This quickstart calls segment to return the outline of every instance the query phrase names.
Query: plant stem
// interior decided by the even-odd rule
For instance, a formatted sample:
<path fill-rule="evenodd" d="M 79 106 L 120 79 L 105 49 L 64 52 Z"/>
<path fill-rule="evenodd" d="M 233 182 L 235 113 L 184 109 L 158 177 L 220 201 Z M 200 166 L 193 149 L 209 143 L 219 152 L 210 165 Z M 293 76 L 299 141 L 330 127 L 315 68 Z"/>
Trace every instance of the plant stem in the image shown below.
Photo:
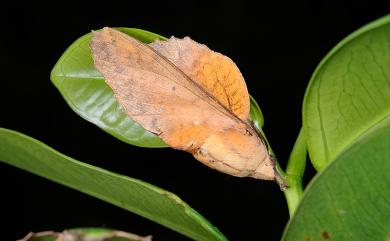
<path fill-rule="evenodd" d="M 303 191 L 302 184 L 302 179 L 305 169 L 307 148 L 305 135 L 302 127 L 298 136 L 291 153 L 287 165 L 286 172 L 283 171 L 278 162 L 275 157 L 275 170 L 276 174 L 275 180 L 281 189 L 284 192 L 287 202 L 290 216 L 291 218 L 300 201 L 302 196 Z M 273 158 L 275 156 L 269 143 L 258 121 L 253 121 L 257 129 L 262 135 L 267 143 L 269 149 L 269 153 Z M 258 104 L 253 100 L 256 105 Z"/>
<path fill-rule="evenodd" d="M 291 218 L 295 211 L 301 199 L 303 191 L 302 184 L 302 178 L 305 170 L 307 149 L 306 140 L 303 129 L 302 127 L 300 131 L 289 158 L 286 170 L 285 177 L 288 186 L 284 192 L 287 201 L 290 217 Z"/>

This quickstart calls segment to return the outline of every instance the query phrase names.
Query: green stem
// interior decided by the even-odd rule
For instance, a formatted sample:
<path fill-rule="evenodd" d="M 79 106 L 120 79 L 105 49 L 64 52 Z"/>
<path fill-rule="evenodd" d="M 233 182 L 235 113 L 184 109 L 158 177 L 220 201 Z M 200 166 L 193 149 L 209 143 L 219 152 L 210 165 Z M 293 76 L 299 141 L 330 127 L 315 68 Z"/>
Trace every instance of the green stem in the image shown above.
<path fill-rule="evenodd" d="M 302 178 L 305 170 L 306 160 L 306 155 L 307 151 L 306 140 L 303 129 L 302 127 L 295 143 L 292 151 L 289 158 L 286 170 L 285 176 L 286 182 L 288 186 L 284 192 L 287 201 L 290 217 L 291 218 L 295 211 L 301 199 L 303 191 L 302 182 Z"/>

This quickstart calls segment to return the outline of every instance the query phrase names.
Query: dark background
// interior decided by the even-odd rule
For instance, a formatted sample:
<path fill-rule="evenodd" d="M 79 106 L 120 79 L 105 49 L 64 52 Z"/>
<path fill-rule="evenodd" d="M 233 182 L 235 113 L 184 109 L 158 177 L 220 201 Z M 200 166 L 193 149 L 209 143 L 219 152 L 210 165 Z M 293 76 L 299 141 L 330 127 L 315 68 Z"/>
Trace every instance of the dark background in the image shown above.
<path fill-rule="evenodd" d="M 0 126 L 17 130 L 40 140 L 61 152 L 74 158 L 120 173 L 147 181 L 175 193 L 206 217 L 231 240 L 278 240 L 289 217 L 283 194 L 274 183 L 228 176 L 209 169 L 198 162 L 189 154 L 169 149 L 146 149 L 130 146 L 114 138 L 77 116 L 66 104 L 49 79 L 51 69 L 66 48 L 76 39 L 91 30 L 107 26 L 137 27 L 167 36 L 183 37 L 187 35 L 234 60 L 246 79 L 249 91 L 258 101 L 265 117 L 265 132 L 283 167 L 301 126 L 301 106 L 306 86 L 315 67 L 324 56 L 337 42 L 357 28 L 390 12 L 390 6 L 384 1 L 371 1 L 363 3 L 335 1 L 285 1 L 264 2 L 256 1 L 230 3 L 226 1 L 160 2 L 145 1 L 73 3 L 64 1 L 41 4 L 13 2 L 7 6 L 2 6 L 0 47 L 1 59 Z M 179 234 L 143 218 L 101 201 L 4 164 L 0 164 L 0 198 L 1 240 L 13 240 L 23 237 L 28 231 L 56 230 L 84 226 L 97 226 L 110 227 L 144 235 L 151 234 L 158 240 L 189 240 Z M 310 179 L 314 172 L 309 163 L 306 179 Z"/>

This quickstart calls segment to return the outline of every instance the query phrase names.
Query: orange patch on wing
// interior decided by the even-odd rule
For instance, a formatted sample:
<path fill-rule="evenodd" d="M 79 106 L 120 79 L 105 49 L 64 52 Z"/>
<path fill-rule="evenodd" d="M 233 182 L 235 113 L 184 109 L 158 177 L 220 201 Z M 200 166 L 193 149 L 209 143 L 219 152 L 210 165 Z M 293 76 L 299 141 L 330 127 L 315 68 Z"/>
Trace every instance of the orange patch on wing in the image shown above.
<path fill-rule="evenodd" d="M 181 39 L 172 37 L 167 41 L 163 41 L 157 40 L 149 45 L 169 60 L 193 80 L 198 83 L 213 96 L 224 106 L 229 109 L 240 118 L 244 120 L 248 118 L 250 107 L 249 95 L 247 89 L 244 78 L 237 67 L 231 59 L 223 55 L 211 50 L 205 45 L 199 44 L 188 37 Z"/>

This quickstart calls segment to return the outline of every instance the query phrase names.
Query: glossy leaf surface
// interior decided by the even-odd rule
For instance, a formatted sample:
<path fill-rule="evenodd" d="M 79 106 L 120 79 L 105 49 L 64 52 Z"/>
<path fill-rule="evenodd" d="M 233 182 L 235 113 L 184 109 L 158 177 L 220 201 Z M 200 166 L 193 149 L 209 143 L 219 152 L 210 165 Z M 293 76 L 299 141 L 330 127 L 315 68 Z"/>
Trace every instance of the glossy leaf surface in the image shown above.
<path fill-rule="evenodd" d="M 303 124 L 307 138 L 310 157 L 317 170 L 321 170 L 328 162 L 332 160 L 349 145 L 367 130 L 374 127 L 384 119 L 389 117 L 390 111 L 390 16 L 386 16 L 365 26 L 353 33 L 337 45 L 322 61 L 313 75 L 305 95 L 303 110 Z"/>
<path fill-rule="evenodd" d="M 283 240 L 288 241 L 300 240 L 304 241 L 327 240 L 337 241 L 362 240 L 389 240 L 390 234 L 390 130 L 390 118 L 387 118 L 368 131 L 342 153 L 314 178 L 306 190 L 298 208 L 286 229 Z"/>
<path fill-rule="evenodd" d="M 40 142 L 32 138 L 17 132 L 0 128 L 0 161 L 4 162 L 30 172 L 85 193 L 135 213 L 161 224 L 196 240 L 226 240 L 222 234 L 204 218 L 174 194 L 142 181 L 121 175 L 116 174 L 100 168 L 75 160 L 60 153 Z"/>

